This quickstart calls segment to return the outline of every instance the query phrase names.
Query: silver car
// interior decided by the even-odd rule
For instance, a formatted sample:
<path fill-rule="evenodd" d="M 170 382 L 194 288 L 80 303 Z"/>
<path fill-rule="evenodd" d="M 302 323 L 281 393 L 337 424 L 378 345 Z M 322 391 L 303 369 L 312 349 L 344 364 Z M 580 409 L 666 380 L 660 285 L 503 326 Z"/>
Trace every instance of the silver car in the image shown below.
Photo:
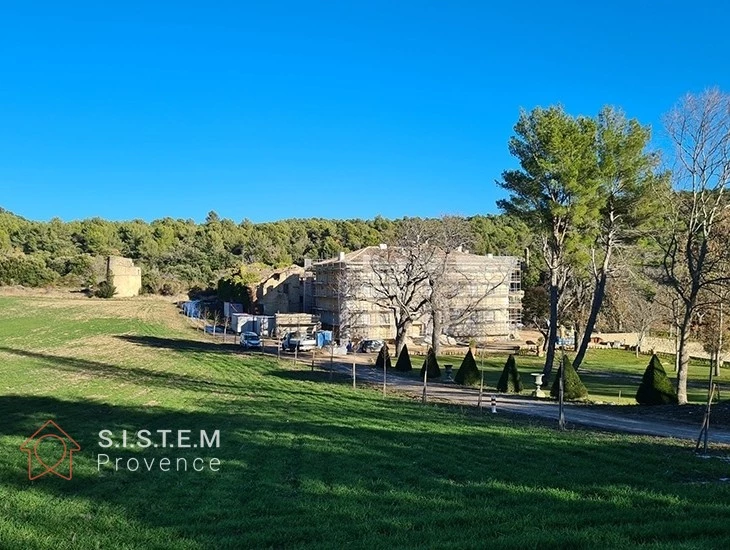
<path fill-rule="evenodd" d="M 256 333 L 250 332 L 242 332 L 240 338 L 240 344 L 244 350 L 254 349 L 261 350 L 263 349 L 262 343 L 260 337 Z"/>

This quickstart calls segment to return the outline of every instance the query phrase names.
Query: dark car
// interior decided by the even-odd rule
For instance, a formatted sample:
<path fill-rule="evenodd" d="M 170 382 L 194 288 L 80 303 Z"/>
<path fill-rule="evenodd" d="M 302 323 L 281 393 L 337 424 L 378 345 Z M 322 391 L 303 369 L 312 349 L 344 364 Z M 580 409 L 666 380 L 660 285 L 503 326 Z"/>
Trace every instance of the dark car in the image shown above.
<path fill-rule="evenodd" d="M 256 333 L 250 332 L 241 332 L 240 343 L 241 347 L 246 350 L 253 349 L 262 350 L 263 346 L 260 337 Z"/>
<path fill-rule="evenodd" d="M 380 351 L 384 344 L 384 340 L 367 339 L 360 342 L 358 349 L 359 352 L 368 353 L 376 353 Z"/>

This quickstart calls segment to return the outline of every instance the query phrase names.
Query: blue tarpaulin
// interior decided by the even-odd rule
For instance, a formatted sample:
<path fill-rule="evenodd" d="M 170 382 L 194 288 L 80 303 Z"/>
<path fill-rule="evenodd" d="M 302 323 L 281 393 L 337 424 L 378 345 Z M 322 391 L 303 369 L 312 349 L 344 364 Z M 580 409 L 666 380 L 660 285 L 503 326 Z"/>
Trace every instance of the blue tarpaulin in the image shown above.
<path fill-rule="evenodd" d="M 332 342 L 333 336 L 332 331 L 319 331 L 317 334 L 317 346 L 320 348 Z"/>

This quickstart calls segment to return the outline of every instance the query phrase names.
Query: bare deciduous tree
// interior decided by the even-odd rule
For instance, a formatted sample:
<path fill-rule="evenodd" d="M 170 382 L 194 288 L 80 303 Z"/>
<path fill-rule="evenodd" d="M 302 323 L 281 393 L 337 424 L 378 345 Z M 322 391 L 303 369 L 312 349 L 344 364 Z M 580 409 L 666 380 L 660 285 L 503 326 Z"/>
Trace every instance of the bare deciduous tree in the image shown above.
<path fill-rule="evenodd" d="M 674 165 L 673 174 L 676 199 L 669 205 L 668 228 L 659 239 L 663 252 L 663 262 L 665 281 L 677 294 L 682 309 L 679 324 L 679 362 L 677 376 L 677 393 L 679 404 L 687 404 L 687 374 L 689 362 L 688 342 L 691 322 L 700 304 L 700 295 L 703 289 L 728 282 L 727 266 L 728 254 L 726 243 L 713 247 L 713 241 L 717 236 L 717 228 L 727 214 L 726 190 L 730 184 L 730 97 L 715 88 L 697 95 L 687 95 L 666 117 L 667 134 L 674 146 Z"/>

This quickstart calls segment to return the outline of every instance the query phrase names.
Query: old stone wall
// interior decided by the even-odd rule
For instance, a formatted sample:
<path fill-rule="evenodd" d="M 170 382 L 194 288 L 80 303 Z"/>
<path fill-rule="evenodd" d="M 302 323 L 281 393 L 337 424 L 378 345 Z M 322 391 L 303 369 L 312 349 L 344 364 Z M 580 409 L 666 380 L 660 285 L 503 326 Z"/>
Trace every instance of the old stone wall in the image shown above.
<path fill-rule="evenodd" d="M 139 295 L 142 286 L 141 277 L 141 268 L 134 266 L 132 259 L 110 255 L 107 259 L 107 277 L 116 288 L 115 297 L 130 297 Z"/>

